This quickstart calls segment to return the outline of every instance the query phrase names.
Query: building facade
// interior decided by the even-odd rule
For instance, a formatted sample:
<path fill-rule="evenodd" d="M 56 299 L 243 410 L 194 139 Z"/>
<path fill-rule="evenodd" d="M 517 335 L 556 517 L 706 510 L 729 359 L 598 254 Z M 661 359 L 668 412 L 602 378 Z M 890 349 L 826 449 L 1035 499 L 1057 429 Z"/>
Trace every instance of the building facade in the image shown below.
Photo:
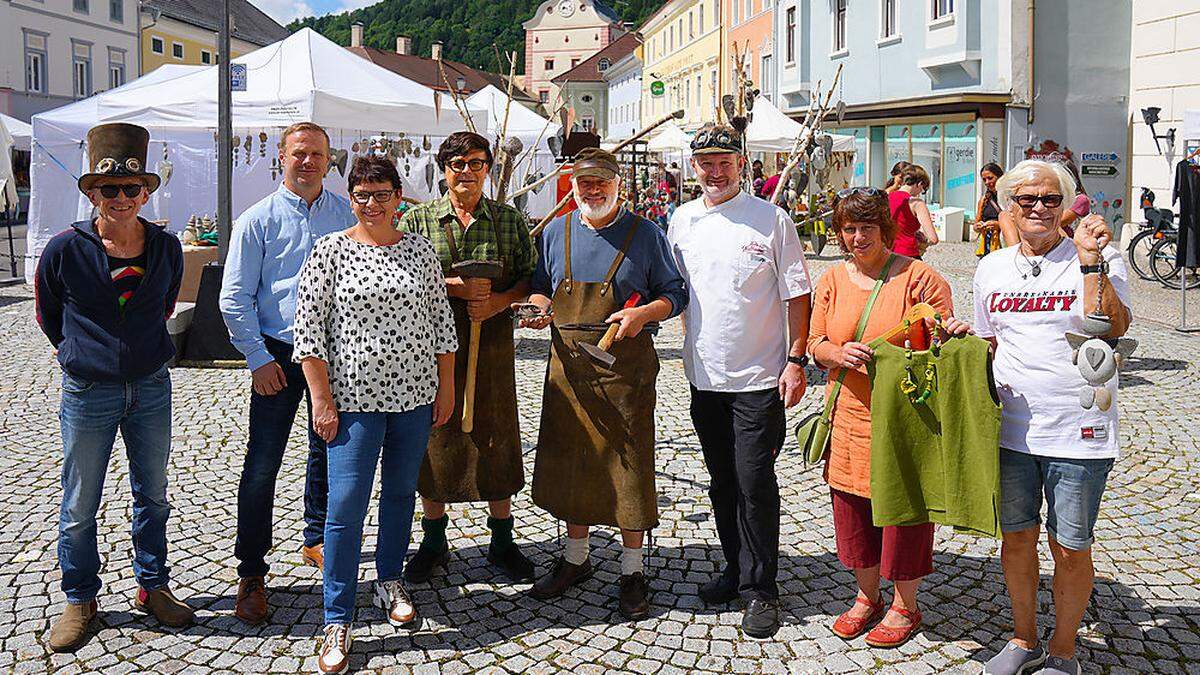
<path fill-rule="evenodd" d="M 189 65 L 212 65 L 217 63 L 217 35 L 221 27 L 221 2 L 194 0 L 142 0 L 141 49 L 141 73 L 145 74 L 166 63 Z M 234 58 L 287 37 L 290 32 L 246 0 L 231 0 L 232 24 L 231 53 Z"/>
<path fill-rule="evenodd" d="M 644 22 L 639 32 L 643 39 L 642 117 L 649 122 L 673 111 L 683 109 L 686 116 L 678 123 L 686 130 L 695 130 L 706 122 L 716 121 L 720 98 L 723 91 L 721 74 L 724 43 L 720 0 L 670 0 Z"/>
<path fill-rule="evenodd" d="M 1171 0 L 1157 3 L 1134 2 L 1130 60 L 1130 90 L 1129 113 L 1131 124 L 1130 194 L 1136 197 L 1143 187 L 1156 192 L 1158 208 L 1170 208 L 1175 165 L 1200 145 L 1200 10 L 1200 4 L 1190 0 Z M 1158 108 L 1154 132 L 1165 137 L 1171 128 L 1177 130 L 1171 143 L 1161 137 L 1156 145 L 1150 126 L 1145 123 L 1142 110 Z M 1134 204 L 1129 219 L 1137 221 L 1143 220 L 1143 213 Z"/>
<path fill-rule="evenodd" d="M 609 84 L 605 78 L 607 71 L 611 69 L 614 63 L 631 54 L 641 43 L 636 33 L 626 33 L 567 72 L 551 81 L 560 88 L 564 104 L 575 113 L 575 126 L 578 130 L 592 132 L 604 137 L 608 134 L 609 113 L 608 94 Z"/>
<path fill-rule="evenodd" d="M 618 141 L 630 138 L 641 128 L 641 105 L 643 62 L 641 56 L 644 47 L 640 44 L 636 49 L 611 65 L 603 74 L 607 87 L 607 132 L 604 136 L 605 141 Z"/>
<path fill-rule="evenodd" d="M 778 0 L 726 0 L 723 4 L 724 23 L 726 36 L 723 52 L 724 67 L 722 71 L 724 80 L 723 91 L 732 92 L 735 87 L 736 55 L 743 55 L 748 77 L 766 98 L 774 102 L 775 81 L 774 54 L 774 11 Z"/>
<path fill-rule="evenodd" d="M 978 170 L 989 161 L 1007 167 L 1027 157 L 1068 158 L 1095 168 L 1085 170 L 1085 189 L 1129 202 L 1121 159 L 1125 154 L 1129 84 L 1130 3 L 1124 0 L 1062 0 L 1055 2 L 1020 3 L 1009 0 L 779 0 L 774 17 L 779 107 L 799 118 L 807 109 L 818 81 L 828 88 L 839 65 L 844 68 L 834 100 L 842 99 L 848 107 L 840 130 L 858 138 L 854 182 L 883 185 L 893 163 L 902 160 L 922 164 L 934 181 L 926 197 L 931 205 L 963 208 L 972 219 L 980 189 Z"/>
<path fill-rule="evenodd" d="M 138 21 L 137 0 L 5 0 L 0 7 L 0 112 L 27 122 L 33 115 L 120 85 L 135 78 L 138 72 Z"/>
<path fill-rule="evenodd" d="M 525 31 L 525 74 L 524 89 L 552 108 L 559 92 L 552 79 L 574 68 L 626 32 L 617 13 L 599 0 L 546 0 L 536 10 L 534 16 L 523 24 Z"/>

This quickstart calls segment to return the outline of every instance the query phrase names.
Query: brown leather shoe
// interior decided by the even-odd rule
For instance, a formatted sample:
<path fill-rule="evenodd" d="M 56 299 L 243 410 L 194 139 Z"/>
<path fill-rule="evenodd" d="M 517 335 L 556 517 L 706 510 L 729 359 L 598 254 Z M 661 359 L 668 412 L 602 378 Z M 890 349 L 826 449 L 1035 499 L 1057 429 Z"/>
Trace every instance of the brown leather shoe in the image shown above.
<path fill-rule="evenodd" d="M 302 546 L 301 553 L 303 563 L 309 566 L 315 567 L 319 570 L 323 570 L 323 543 L 319 543 L 314 546 Z"/>
<path fill-rule="evenodd" d="M 76 604 L 67 602 L 62 614 L 54 623 L 49 634 L 49 644 L 52 651 L 57 652 L 74 652 L 86 642 L 88 635 L 88 629 L 97 612 L 97 603 L 94 599 L 87 603 Z"/>
<path fill-rule="evenodd" d="M 593 569 L 589 560 L 580 565 L 570 564 L 561 556 L 556 562 L 550 573 L 544 576 L 533 585 L 528 592 L 530 596 L 536 599 L 545 600 L 560 596 L 570 587 L 586 580 L 592 576 Z"/>
<path fill-rule="evenodd" d="M 633 621 L 643 619 L 649 616 L 650 606 L 648 599 L 648 585 L 643 573 L 636 572 L 630 575 L 621 576 L 619 582 L 619 608 L 622 615 L 627 619 Z"/>
<path fill-rule="evenodd" d="M 246 624 L 256 625 L 266 621 L 268 614 L 268 606 L 266 594 L 264 576 L 240 578 L 235 609 L 235 615 Z"/>
<path fill-rule="evenodd" d="M 139 587 L 134 603 L 134 609 L 151 614 L 161 623 L 170 627 L 183 627 L 192 623 L 194 616 L 193 610 L 184 603 L 176 598 L 166 586 L 150 591 Z"/>

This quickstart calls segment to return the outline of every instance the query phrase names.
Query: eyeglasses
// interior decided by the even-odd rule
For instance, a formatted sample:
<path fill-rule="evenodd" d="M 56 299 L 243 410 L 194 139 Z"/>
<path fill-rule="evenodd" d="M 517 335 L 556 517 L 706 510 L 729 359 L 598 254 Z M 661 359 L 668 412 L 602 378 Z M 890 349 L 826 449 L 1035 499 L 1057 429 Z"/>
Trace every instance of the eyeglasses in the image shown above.
<path fill-rule="evenodd" d="M 835 196 L 839 200 L 844 199 L 856 194 L 863 195 L 869 197 L 876 197 L 886 195 L 884 191 L 874 187 L 868 186 L 860 186 L 843 189 L 837 192 Z"/>
<path fill-rule="evenodd" d="M 355 191 L 351 193 L 351 198 L 357 203 L 363 205 L 367 204 L 372 197 L 379 204 L 385 203 L 391 201 L 395 196 L 396 190 L 382 190 L 373 192 L 359 191 Z"/>
<path fill-rule="evenodd" d="M 1042 196 L 1034 195 L 1015 195 L 1011 199 L 1024 209 L 1032 209 L 1039 201 L 1048 208 L 1057 208 L 1062 204 L 1064 197 L 1060 194 L 1047 194 Z"/>
<path fill-rule="evenodd" d="M 456 158 L 447 163 L 450 169 L 457 173 L 462 173 L 468 168 L 472 171 L 477 172 L 481 170 L 489 163 L 483 159 L 477 159 L 465 160 L 460 158 Z"/>
<path fill-rule="evenodd" d="M 140 195 L 144 189 L 144 185 L 140 184 L 124 184 L 122 185 L 109 185 L 99 186 L 98 189 L 103 198 L 108 199 L 115 199 L 122 191 L 126 197 L 132 199 Z"/>

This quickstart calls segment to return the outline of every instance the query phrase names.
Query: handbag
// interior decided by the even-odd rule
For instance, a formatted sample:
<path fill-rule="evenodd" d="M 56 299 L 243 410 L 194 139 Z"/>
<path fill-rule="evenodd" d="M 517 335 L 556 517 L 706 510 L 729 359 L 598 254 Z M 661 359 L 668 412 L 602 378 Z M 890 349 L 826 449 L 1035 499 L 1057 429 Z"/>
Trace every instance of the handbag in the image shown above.
<path fill-rule="evenodd" d="M 833 409 L 848 370 L 842 369 L 827 398 L 822 412 L 809 414 L 799 422 L 795 429 L 795 436 L 801 448 L 805 464 L 818 463 L 825 456 L 829 443 Z M 896 256 L 892 253 L 885 264 L 860 317 L 853 340 L 860 341 L 865 330 L 874 304 L 891 268 Z"/>

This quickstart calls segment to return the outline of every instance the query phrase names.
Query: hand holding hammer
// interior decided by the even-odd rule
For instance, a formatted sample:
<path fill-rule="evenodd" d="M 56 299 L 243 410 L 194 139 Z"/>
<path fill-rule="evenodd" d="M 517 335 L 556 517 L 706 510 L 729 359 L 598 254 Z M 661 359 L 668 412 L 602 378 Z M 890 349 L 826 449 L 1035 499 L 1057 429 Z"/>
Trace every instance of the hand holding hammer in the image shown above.
<path fill-rule="evenodd" d="M 478 360 L 478 352 L 482 321 L 472 321 L 469 346 L 466 381 L 464 389 L 463 403 L 462 432 L 469 433 L 473 430 L 474 398 Z M 488 280 L 489 288 L 491 280 L 499 278 L 503 271 L 503 264 L 499 261 L 477 260 L 468 260 L 452 264 L 452 271 L 469 284 L 471 280 Z"/>

